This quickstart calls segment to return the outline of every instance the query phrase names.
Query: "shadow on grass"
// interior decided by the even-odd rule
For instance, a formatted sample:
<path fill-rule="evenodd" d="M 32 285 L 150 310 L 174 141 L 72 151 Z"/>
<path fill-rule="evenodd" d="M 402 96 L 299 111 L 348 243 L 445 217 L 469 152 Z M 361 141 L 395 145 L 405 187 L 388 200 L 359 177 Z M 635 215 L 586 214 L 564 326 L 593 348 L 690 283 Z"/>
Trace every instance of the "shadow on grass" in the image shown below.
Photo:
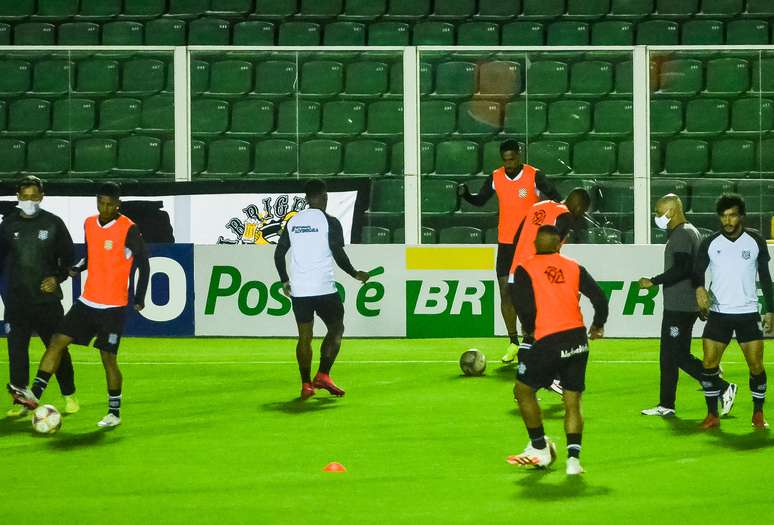
<path fill-rule="evenodd" d="M 15 417 L 17 418 L 5 417 L 0 420 L 0 435 L 4 435 L 11 432 L 17 432 L 23 429 L 28 431 L 31 427 L 30 419 L 29 415 L 24 417 Z"/>
<path fill-rule="evenodd" d="M 612 490 L 603 486 L 589 485 L 582 476 L 567 476 L 558 469 L 550 470 L 530 470 L 514 483 L 522 488 L 517 497 L 521 499 L 529 499 L 537 501 L 560 501 L 570 498 L 608 496 Z M 548 480 L 558 481 L 558 483 L 552 483 Z"/>
<path fill-rule="evenodd" d="M 283 402 L 276 402 L 266 403 L 262 405 L 262 410 L 267 411 L 271 411 L 282 412 L 288 414 L 300 414 L 336 408 L 337 404 L 335 398 L 317 397 L 304 401 L 299 398 Z"/>
<path fill-rule="evenodd" d="M 51 436 L 53 439 L 49 444 L 50 448 L 64 451 L 101 445 L 106 445 L 115 443 L 121 437 L 115 437 L 108 439 L 108 435 L 115 429 L 110 429 L 104 429 L 96 430 L 91 432 L 75 434 L 61 434 L 55 437 Z"/>
<path fill-rule="evenodd" d="M 670 424 L 672 432 L 678 435 L 705 435 L 711 438 L 709 442 L 725 448 L 742 451 L 770 448 L 774 446 L 774 434 L 769 430 L 762 431 L 753 429 L 746 421 L 731 416 L 721 419 L 721 427 L 709 430 L 703 430 L 699 428 L 701 420 L 684 420 L 676 417 L 664 418 Z M 724 427 L 735 430 L 745 429 L 748 433 L 740 434 L 734 434 L 723 431 Z"/>

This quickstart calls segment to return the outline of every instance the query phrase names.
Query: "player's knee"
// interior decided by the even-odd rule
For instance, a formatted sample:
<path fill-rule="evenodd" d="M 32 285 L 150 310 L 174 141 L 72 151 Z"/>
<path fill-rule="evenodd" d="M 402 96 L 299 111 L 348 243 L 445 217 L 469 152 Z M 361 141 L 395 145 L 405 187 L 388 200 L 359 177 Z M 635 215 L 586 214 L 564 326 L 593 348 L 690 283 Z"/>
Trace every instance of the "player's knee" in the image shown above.
<path fill-rule="evenodd" d="M 57 354 L 61 354 L 66 349 L 70 342 L 70 338 L 61 334 L 55 334 L 52 338 L 48 346 L 47 350 Z"/>

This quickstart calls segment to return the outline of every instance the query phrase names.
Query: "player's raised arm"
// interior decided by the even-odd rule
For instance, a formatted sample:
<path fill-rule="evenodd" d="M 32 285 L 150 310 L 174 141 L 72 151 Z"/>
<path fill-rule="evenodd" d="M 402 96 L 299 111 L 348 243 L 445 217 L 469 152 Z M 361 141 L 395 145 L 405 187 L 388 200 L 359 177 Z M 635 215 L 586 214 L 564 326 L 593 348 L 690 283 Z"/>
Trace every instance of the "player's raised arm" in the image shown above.
<path fill-rule="evenodd" d="M 580 292 L 590 300 L 594 309 L 594 316 L 589 334 L 592 339 L 603 337 L 603 328 L 607 320 L 609 313 L 608 300 L 604 293 L 597 283 L 584 267 L 580 266 L 580 284 L 579 288 Z"/>
<path fill-rule="evenodd" d="M 485 180 L 477 194 L 471 194 L 466 183 L 460 183 L 457 187 L 458 195 L 468 203 L 478 207 L 484 206 L 494 194 L 493 179 L 491 173 Z"/>
<path fill-rule="evenodd" d="M 535 186 L 540 193 L 548 199 L 559 202 L 561 201 L 561 195 L 550 180 L 545 176 L 543 172 L 538 170 L 535 176 Z"/>

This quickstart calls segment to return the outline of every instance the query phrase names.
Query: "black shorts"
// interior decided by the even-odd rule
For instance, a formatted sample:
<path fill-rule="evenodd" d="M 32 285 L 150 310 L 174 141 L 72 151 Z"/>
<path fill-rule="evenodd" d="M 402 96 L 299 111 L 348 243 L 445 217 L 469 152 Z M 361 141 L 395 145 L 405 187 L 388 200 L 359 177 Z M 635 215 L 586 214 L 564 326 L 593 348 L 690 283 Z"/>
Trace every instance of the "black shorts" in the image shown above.
<path fill-rule="evenodd" d="M 585 391 L 585 374 L 588 358 L 588 343 L 585 328 L 581 328 L 561 332 L 544 337 L 534 343 L 530 349 L 520 349 L 518 355 L 517 380 L 536 390 L 547 387 L 558 376 L 564 389 L 570 391 L 581 392 Z"/>
<path fill-rule="evenodd" d="M 121 307 L 101 309 L 91 307 L 77 300 L 65 316 L 58 330 L 62 334 L 72 338 L 77 345 L 89 346 L 92 339 L 96 338 L 93 346 L 99 350 L 113 354 L 117 354 L 124 326 L 126 314 L 126 307 Z"/>
<path fill-rule="evenodd" d="M 326 325 L 338 324 L 343 322 L 344 314 L 343 304 L 338 293 L 334 292 L 335 293 L 318 296 L 298 297 L 291 297 L 294 315 L 297 323 L 301 324 L 313 322 L 315 312 Z"/>
<path fill-rule="evenodd" d="M 496 269 L 496 273 L 497 277 L 508 277 L 515 253 L 515 244 L 504 244 L 500 243 L 497 248 Z"/>
<path fill-rule="evenodd" d="M 702 337 L 708 339 L 726 344 L 735 336 L 738 343 L 745 343 L 759 340 L 763 340 L 763 335 L 760 315 L 756 313 L 738 314 L 727 314 L 710 311 L 706 325 L 705 325 Z"/>

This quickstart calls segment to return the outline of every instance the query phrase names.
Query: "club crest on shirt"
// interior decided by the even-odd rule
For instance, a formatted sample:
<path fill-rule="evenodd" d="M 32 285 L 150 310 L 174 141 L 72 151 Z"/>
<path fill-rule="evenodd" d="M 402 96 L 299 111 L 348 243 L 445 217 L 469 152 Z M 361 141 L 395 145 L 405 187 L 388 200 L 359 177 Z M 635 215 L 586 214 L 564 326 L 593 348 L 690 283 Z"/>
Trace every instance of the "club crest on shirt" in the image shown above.
<path fill-rule="evenodd" d="M 103 246 L 105 250 L 112 250 L 113 246 L 113 241 L 108 239 L 109 240 L 105 240 Z"/>
<path fill-rule="evenodd" d="M 42 241 L 43 241 L 47 240 L 49 236 L 49 232 L 46 230 L 39 230 L 38 235 L 38 239 Z"/>
<path fill-rule="evenodd" d="M 671 326 L 670 329 L 670 336 L 673 338 L 677 338 L 680 334 L 680 332 L 679 327 L 675 326 Z"/>
<path fill-rule="evenodd" d="M 745 260 L 749 260 L 751 256 L 751 252 L 748 250 L 743 250 L 741 254 L 742 258 Z"/>
<path fill-rule="evenodd" d="M 18 240 L 20 237 L 20 233 L 18 232 L 13 232 L 13 238 L 14 240 Z"/>
<path fill-rule="evenodd" d="M 518 194 L 519 198 L 523 198 L 521 199 L 527 198 L 528 194 L 528 190 L 524 188 L 520 188 Z"/>
<path fill-rule="evenodd" d="M 245 215 L 241 218 L 233 216 L 224 227 L 231 233 L 231 237 L 219 236 L 216 244 L 256 244 L 261 245 L 276 244 L 282 231 L 289 220 L 300 211 L 308 207 L 308 202 L 303 198 L 295 195 L 292 199 L 288 194 L 272 197 L 268 196 L 261 200 L 260 204 L 251 204 L 240 211 Z"/>
<path fill-rule="evenodd" d="M 527 369 L 527 365 L 522 362 L 521 361 L 518 365 L 517 369 L 518 375 L 524 375 Z"/>

